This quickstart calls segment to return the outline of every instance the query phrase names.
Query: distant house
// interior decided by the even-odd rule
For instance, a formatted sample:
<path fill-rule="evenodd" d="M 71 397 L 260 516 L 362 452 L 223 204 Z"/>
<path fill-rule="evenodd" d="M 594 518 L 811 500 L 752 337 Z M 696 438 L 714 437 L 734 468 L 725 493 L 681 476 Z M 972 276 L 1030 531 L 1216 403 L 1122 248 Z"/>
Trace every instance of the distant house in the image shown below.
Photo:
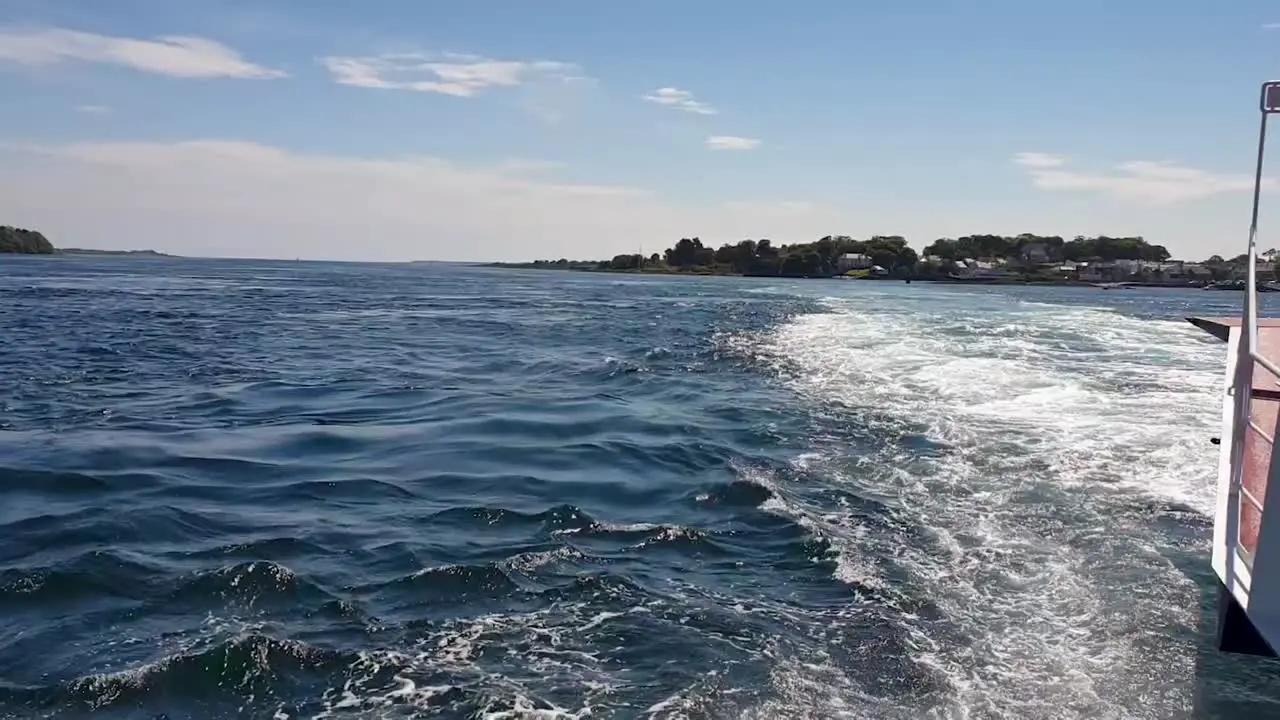
<path fill-rule="evenodd" d="M 1207 281 L 1212 280 L 1212 271 L 1207 267 L 1198 263 L 1185 263 L 1183 268 L 1185 274 L 1189 279 L 1199 281 Z"/>
<path fill-rule="evenodd" d="M 1258 282 L 1269 282 L 1276 280 L 1276 265 L 1274 262 L 1258 261 L 1256 265 L 1256 278 Z M 1232 279 L 1237 280 L 1242 280 L 1246 277 L 1247 272 L 1244 266 L 1236 266 L 1232 272 Z"/>
<path fill-rule="evenodd" d="M 870 269 L 874 263 L 869 255 L 861 253 L 846 253 L 838 258 L 838 267 L 840 272 L 846 272 L 850 270 Z"/>
<path fill-rule="evenodd" d="M 1084 263 L 1079 263 L 1077 267 L 1077 276 L 1079 280 L 1089 282 L 1100 282 L 1104 281 L 1104 274 L 1100 263 L 1092 263 L 1086 262 Z"/>
<path fill-rule="evenodd" d="M 1104 261 L 1100 262 L 1079 263 L 1078 276 L 1079 280 L 1089 282 L 1116 282 L 1124 280 L 1138 270 L 1137 261 Z"/>
<path fill-rule="evenodd" d="M 1038 264 L 1048 262 L 1050 259 L 1049 249 L 1047 244 L 1042 242 L 1030 242 L 1021 246 L 1019 256 L 1023 263 L 1028 264 Z"/>
<path fill-rule="evenodd" d="M 975 280 L 980 279 L 994 279 L 1011 277 L 1009 271 L 1002 268 L 1003 263 L 982 260 L 966 259 L 957 264 L 956 271 L 952 274 L 956 277 Z"/>

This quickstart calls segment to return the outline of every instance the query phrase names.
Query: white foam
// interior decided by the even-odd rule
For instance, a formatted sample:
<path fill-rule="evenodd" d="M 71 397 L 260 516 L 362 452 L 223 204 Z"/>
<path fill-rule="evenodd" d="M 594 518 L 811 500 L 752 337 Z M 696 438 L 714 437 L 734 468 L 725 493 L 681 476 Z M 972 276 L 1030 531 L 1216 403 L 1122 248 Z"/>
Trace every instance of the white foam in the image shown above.
<path fill-rule="evenodd" d="M 328 691 L 323 699 L 325 708 L 316 718 L 379 717 L 389 708 L 400 707 L 428 710 L 443 695 L 461 687 L 479 693 L 475 717 L 496 720 L 508 718 L 536 718 L 548 720 L 574 720 L 591 716 L 595 701 L 610 694 L 618 681 L 605 671 L 597 654 L 579 649 L 584 634 L 605 624 L 620 613 L 589 613 L 581 603 L 519 615 L 493 614 L 451 621 L 423 636 L 414 646 L 401 650 L 380 650 L 361 653 L 344 686 Z M 581 704 L 575 708 L 562 707 L 550 702 L 533 688 L 544 686 L 547 678 L 570 677 L 582 690 Z M 522 671 L 518 677 L 487 670 L 480 661 L 482 653 L 506 646 L 508 654 L 521 653 Z M 452 684 L 423 684 L 419 678 L 433 678 L 447 675 Z M 387 669 L 395 669 L 392 687 L 380 679 Z"/>
<path fill-rule="evenodd" d="M 1100 308 L 1040 305 L 992 296 L 950 304 L 870 296 L 827 299 L 827 313 L 798 316 L 768 335 L 741 338 L 738 350 L 777 365 L 782 380 L 816 406 L 845 414 L 850 424 L 883 425 L 898 434 L 919 433 L 946 450 L 924 460 L 885 446 L 856 466 L 846 446 L 832 443 L 797 463 L 859 493 L 889 498 L 903 520 L 928 532 L 936 546 L 871 547 L 856 518 L 788 495 L 784 487 L 765 506 L 834 541 L 837 579 L 861 585 L 876 577 L 866 558 L 887 552 L 931 597 L 947 621 L 926 624 L 906 615 L 906 631 L 918 647 L 915 663 L 946 679 L 950 697 L 915 711 L 941 717 L 1044 716 L 1162 717 L 1173 711 L 1169 705 L 1134 705 L 1142 686 L 1121 698 L 1124 674 L 1158 662 L 1164 678 L 1180 688 L 1181 703 L 1193 692 L 1194 648 L 1179 646 L 1177 655 L 1153 658 L 1135 646 L 1130 635 L 1109 631 L 1117 588 L 1100 585 L 1112 556 L 1087 554 L 1040 528 L 1026 494 L 1080 502 L 1079 514 L 1097 526 L 1071 528 L 1083 537 L 1105 537 L 1114 551 L 1143 558 L 1166 591 L 1164 596 L 1136 602 L 1124 613 L 1139 622 L 1164 612 L 1193 625 L 1199 607 L 1195 587 L 1151 547 L 1151 536 L 1109 537 L 1120 529 L 1088 504 L 1089 497 L 1110 493 L 1175 501 L 1207 514 L 1212 510 L 1215 454 L 1207 439 L 1215 433 L 1223 350 L 1200 341 L 1186 323 L 1140 320 Z M 843 691 L 863 712 L 872 710 L 866 690 L 853 684 Z M 803 717 L 803 704 L 778 713 Z M 795 672 L 789 683 L 815 674 L 809 669 Z"/>

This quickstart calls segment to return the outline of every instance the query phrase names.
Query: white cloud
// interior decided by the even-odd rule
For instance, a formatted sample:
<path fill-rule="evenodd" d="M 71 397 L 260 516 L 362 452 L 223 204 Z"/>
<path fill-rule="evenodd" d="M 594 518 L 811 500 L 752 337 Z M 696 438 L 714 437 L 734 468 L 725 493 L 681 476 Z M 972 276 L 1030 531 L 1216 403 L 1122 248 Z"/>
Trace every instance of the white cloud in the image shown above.
<path fill-rule="evenodd" d="M 569 82 L 587 80 L 578 66 L 569 63 L 541 60 L 524 61 L 491 59 L 473 55 L 454 53 L 404 53 L 361 57 L 324 57 L 319 60 L 329 71 L 335 82 L 351 86 L 380 89 L 394 89 L 445 94 L 460 97 L 470 97 L 487 88 L 519 86 L 533 81 L 546 80 Z"/>
<path fill-rule="evenodd" d="M 735 136 L 720 135 L 722 136 L 711 136 L 706 139 L 706 144 L 709 148 L 717 150 L 750 150 L 758 148 L 761 143 L 760 139 Z"/>
<path fill-rule="evenodd" d="M 1150 204 L 1169 204 L 1212 197 L 1218 195 L 1252 190 L 1254 179 L 1247 175 L 1219 174 L 1166 161 L 1129 161 L 1114 165 L 1109 172 L 1085 172 L 1065 169 L 1066 159 L 1040 153 L 1019 153 L 1013 161 L 1027 168 L 1033 185 L 1046 191 L 1090 191 Z M 1276 189 L 1275 181 L 1264 178 L 1264 188 L 1270 190 Z"/>
<path fill-rule="evenodd" d="M 185 36 L 165 36 L 150 40 L 107 36 L 64 29 L 27 30 L 8 28 L 0 30 L 0 60 L 33 66 L 75 61 L 120 65 L 144 72 L 184 78 L 230 77 L 234 78 L 267 79 L 285 77 L 286 73 L 249 62 L 233 49 L 209 39 Z"/>
<path fill-rule="evenodd" d="M 97 115 L 109 113 L 109 109 L 106 105 L 92 104 L 83 104 L 81 105 L 77 105 L 74 109 L 78 112 L 86 114 L 95 114 Z"/>
<path fill-rule="evenodd" d="M 1025 167 L 1040 168 L 1056 167 L 1065 164 L 1066 160 L 1064 157 L 1045 153 L 1035 152 L 1022 152 L 1014 155 L 1014 162 Z"/>
<path fill-rule="evenodd" d="M 1273 22 L 1261 25 L 1262 29 L 1269 30 L 1280 30 L 1280 22 Z"/>
<path fill-rule="evenodd" d="M 643 97 L 644 100 L 695 114 L 708 115 L 713 115 L 718 112 L 707 103 L 697 100 L 691 92 L 672 87 L 662 87 Z"/>
<path fill-rule="evenodd" d="M 640 247 L 659 249 L 682 236 L 697 235 L 714 244 L 749 237 L 771 237 L 780 242 L 809 240 L 850 224 L 848 218 L 830 208 L 794 200 L 685 205 L 640 188 L 567 181 L 555 165 L 521 158 L 484 166 L 466 165 L 437 158 L 409 157 L 376 159 L 300 154 L 248 142 L 220 140 L 180 142 L 101 142 L 39 147 L 0 145 L 0 160 L 9 171 L 0 176 L 0 218 L 46 231 L 55 244 L 96 247 L 147 247 L 180 254 L 252 257 L 295 257 L 375 260 L 440 259 L 464 260 L 608 257 Z"/>

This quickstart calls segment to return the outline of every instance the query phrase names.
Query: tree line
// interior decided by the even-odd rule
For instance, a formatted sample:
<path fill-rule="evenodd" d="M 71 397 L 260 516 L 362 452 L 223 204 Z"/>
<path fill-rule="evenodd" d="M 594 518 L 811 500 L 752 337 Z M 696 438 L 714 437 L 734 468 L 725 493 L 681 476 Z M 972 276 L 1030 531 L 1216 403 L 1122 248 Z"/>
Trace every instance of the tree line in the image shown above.
<path fill-rule="evenodd" d="M 750 240 L 724 244 L 717 248 L 705 245 L 697 237 L 683 238 L 660 254 L 620 254 L 609 260 L 579 262 L 564 260 L 535 262 L 537 266 L 574 267 L 606 270 L 711 273 L 799 277 L 831 276 L 841 271 L 840 258 L 847 254 L 862 254 L 889 275 L 905 277 L 924 276 L 966 259 L 1020 261 L 1027 256 L 1041 263 L 1129 260 L 1166 261 L 1171 256 L 1163 245 L 1149 244 L 1143 237 L 1079 236 L 1068 240 L 1058 236 L 1041 236 L 1027 233 L 1014 236 L 983 234 L 936 239 L 920 253 L 911 248 L 902 235 L 880 235 L 861 240 L 843 235 L 829 235 L 812 242 L 776 245 L 770 239 Z M 923 263 L 922 257 L 936 258 L 938 262 Z M 1221 263 L 1232 262 L 1214 256 Z"/>
<path fill-rule="evenodd" d="M 1025 249 L 1033 245 L 1042 246 L 1047 260 L 1055 262 L 1071 262 L 1129 260 L 1166 261 L 1172 256 L 1164 246 L 1149 244 L 1142 236 L 1116 237 L 1102 235 L 1093 237 L 1078 236 L 1068 241 L 1060 236 L 1042 236 L 1031 234 L 1021 234 L 1013 237 L 994 235 L 971 235 L 954 239 L 944 238 L 936 240 L 924 250 L 924 254 L 936 256 L 946 260 L 1010 258 L 1021 258 Z"/>

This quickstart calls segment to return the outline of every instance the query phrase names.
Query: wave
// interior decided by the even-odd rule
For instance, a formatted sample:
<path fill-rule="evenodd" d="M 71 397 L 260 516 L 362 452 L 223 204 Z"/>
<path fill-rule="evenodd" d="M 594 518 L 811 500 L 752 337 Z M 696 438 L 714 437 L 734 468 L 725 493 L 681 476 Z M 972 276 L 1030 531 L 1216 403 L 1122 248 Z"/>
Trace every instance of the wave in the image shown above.
<path fill-rule="evenodd" d="M 119 491 L 134 491 L 150 489 L 163 485 L 165 481 L 163 477 L 155 474 L 139 472 L 109 473 L 90 473 L 70 471 L 40 470 L 13 468 L 0 468 L 0 497 L 19 494 L 33 494 L 48 497 L 68 497 L 73 498 L 85 495 L 106 494 Z"/>
<path fill-rule="evenodd" d="M 335 550 L 327 546 L 304 538 L 277 536 L 227 543 L 222 543 L 206 548 L 193 547 L 168 553 L 170 558 L 203 561 L 218 559 L 245 558 L 255 560 L 278 561 L 284 562 L 292 558 L 311 556 L 323 556 L 333 554 Z"/>
<path fill-rule="evenodd" d="M 23 707 L 30 711 L 54 711 L 80 708 L 96 713 L 125 708 L 147 712 L 157 716 L 173 713 L 179 716 L 187 713 L 197 703 L 213 714 L 234 712 L 245 696 L 257 696 L 267 699 L 281 696 L 291 685 L 320 683 L 323 688 L 325 677 L 349 664 L 354 654 L 254 632 L 178 652 L 128 670 L 90 675 L 52 686 L 0 687 L 0 705 Z"/>
<path fill-rule="evenodd" d="M 505 571 L 495 565 L 446 565 L 426 568 L 389 582 L 355 589 L 355 594 L 363 596 L 373 596 L 384 593 L 412 596 L 413 601 L 437 604 L 443 602 L 462 602 L 478 598 L 498 598 L 514 593 L 520 588 Z"/>
<path fill-rule="evenodd" d="M 163 568 L 119 552 L 95 550 L 86 552 L 54 565 L 34 568 L 0 570 L 0 608 L 7 608 L 9 612 L 49 612 L 56 608 L 73 608 L 84 603 L 100 601 L 105 598 L 120 600 L 140 600 L 155 592 L 157 579 L 165 574 Z"/>
<path fill-rule="evenodd" d="M 676 549 L 699 556 L 728 554 L 707 531 L 683 526 L 657 523 L 632 523 L 626 524 L 594 523 L 587 527 L 556 531 L 559 536 L 571 536 L 574 541 L 590 545 L 594 542 L 603 540 L 612 543 L 625 543 L 630 548 L 651 548 Z"/>
<path fill-rule="evenodd" d="M 10 562 L 44 556 L 66 557 L 72 554 L 106 546 L 133 550 L 154 546 L 156 537 L 194 541 L 231 535 L 248 527 L 233 519 L 206 512 L 198 512 L 170 506 L 151 506 L 131 512 L 123 512 L 131 503 L 122 503 L 118 506 L 98 506 L 60 513 L 44 513 L 0 524 L 0 533 L 13 539 L 0 549 L 0 562 Z"/>
<path fill-rule="evenodd" d="M 203 607 L 218 607 L 224 610 L 232 606 L 251 608 L 298 606 L 305 607 L 328 601 L 340 600 L 329 591 L 306 579 L 278 562 L 254 560 L 210 570 L 201 571 L 180 583 L 163 601 L 166 605 L 193 604 Z"/>
<path fill-rule="evenodd" d="M 731 482 L 718 484 L 706 490 L 698 491 L 692 496 L 694 501 L 713 505 L 721 505 L 731 507 L 758 507 L 773 497 L 773 492 L 766 484 L 748 479 L 736 479 Z"/>
<path fill-rule="evenodd" d="M 362 504 L 397 503 L 423 500 L 422 496 L 398 482 L 368 478 L 339 477 L 325 480 L 301 480 L 279 484 L 262 484 L 250 491 L 246 499 L 270 503 L 277 503 L 306 501 L 335 502 Z"/>

